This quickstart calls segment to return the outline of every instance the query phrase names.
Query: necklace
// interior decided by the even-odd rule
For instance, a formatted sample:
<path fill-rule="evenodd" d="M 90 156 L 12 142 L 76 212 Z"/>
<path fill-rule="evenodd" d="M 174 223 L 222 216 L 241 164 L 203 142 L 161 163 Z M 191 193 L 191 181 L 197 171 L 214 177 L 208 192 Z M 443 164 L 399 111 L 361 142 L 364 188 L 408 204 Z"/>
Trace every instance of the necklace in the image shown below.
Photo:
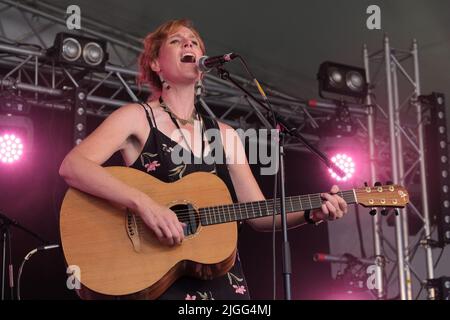
<path fill-rule="evenodd" d="M 196 120 L 197 116 L 195 108 L 194 109 L 192 112 L 191 116 L 187 119 L 185 119 L 178 117 L 175 113 L 174 114 L 163 100 L 161 96 L 159 99 L 160 105 L 163 109 L 165 111 L 173 118 L 177 120 L 183 125 L 189 124 L 194 125 L 194 121 Z"/>
<path fill-rule="evenodd" d="M 160 105 L 163 109 L 165 111 L 168 113 L 172 121 L 177 128 L 180 132 L 184 141 L 191 152 L 191 155 L 194 156 L 194 153 L 190 146 L 179 125 L 178 124 L 177 119 L 183 126 L 187 123 L 194 125 L 194 132 L 195 130 L 195 122 L 196 118 L 198 119 L 200 124 L 201 138 L 202 143 L 201 148 L 201 157 L 203 160 L 203 152 L 205 148 L 205 144 L 203 122 L 201 118 L 198 113 L 197 114 L 195 107 L 190 118 L 191 119 L 182 119 L 177 116 L 173 113 L 171 111 L 167 105 L 165 103 L 162 98 L 161 96 L 159 99 Z"/>

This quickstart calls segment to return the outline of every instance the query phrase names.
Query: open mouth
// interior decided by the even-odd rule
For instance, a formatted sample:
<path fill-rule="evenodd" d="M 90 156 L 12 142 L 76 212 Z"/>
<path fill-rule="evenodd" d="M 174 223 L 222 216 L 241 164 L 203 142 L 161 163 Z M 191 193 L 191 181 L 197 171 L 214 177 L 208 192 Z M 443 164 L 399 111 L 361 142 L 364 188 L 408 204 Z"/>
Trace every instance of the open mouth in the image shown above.
<path fill-rule="evenodd" d="M 187 53 L 183 55 L 181 59 L 181 62 L 186 63 L 195 63 L 196 61 L 195 55 L 194 55 L 190 53 Z"/>

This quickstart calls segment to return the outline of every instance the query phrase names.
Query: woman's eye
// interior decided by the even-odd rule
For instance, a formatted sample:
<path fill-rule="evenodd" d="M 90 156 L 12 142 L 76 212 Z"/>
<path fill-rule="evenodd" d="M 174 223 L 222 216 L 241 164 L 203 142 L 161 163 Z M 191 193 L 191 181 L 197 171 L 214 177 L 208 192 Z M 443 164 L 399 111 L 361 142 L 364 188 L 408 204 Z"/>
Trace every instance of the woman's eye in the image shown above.
<path fill-rule="evenodd" d="M 196 41 L 192 41 L 193 44 L 197 46 L 198 46 L 198 42 Z"/>
<path fill-rule="evenodd" d="M 180 41 L 178 39 L 174 39 L 170 41 L 170 44 L 177 43 Z"/>

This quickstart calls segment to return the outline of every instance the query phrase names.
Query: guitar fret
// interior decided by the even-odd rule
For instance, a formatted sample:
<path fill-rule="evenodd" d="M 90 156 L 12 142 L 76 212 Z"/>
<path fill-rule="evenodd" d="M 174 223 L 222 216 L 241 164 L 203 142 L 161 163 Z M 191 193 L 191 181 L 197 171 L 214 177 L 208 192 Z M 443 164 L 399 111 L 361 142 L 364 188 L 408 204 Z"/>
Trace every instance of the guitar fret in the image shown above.
<path fill-rule="evenodd" d="M 234 219 L 237 220 L 238 220 L 238 212 L 239 214 L 241 204 L 239 203 L 237 203 L 234 207 Z"/>
<path fill-rule="evenodd" d="M 309 194 L 308 193 L 308 198 L 310 206 L 309 210 L 310 209 L 312 209 L 312 207 L 311 198 Z"/>
<path fill-rule="evenodd" d="M 290 212 L 294 212 L 295 210 L 294 211 L 294 206 L 292 201 L 292 197 L 289 197 L 290 202 L 291 206 L 291 208 Z"/>
<path fill-rule="evenodd" d="M 245 211 L 244 212 L 247 217 L 250 213 L 251 215 L 252 207 L 252 203 L 248 203 L 245 207 Z"/>
<path fill-rule="evenodd" d="M 217 219 L 219 222 L 219 223 L 223 222 L 221 220 L 221 213 L 220 206 L 216 206 L 217 210 Z"/>
<path fill-rule="evenodd" d="M 243 204 L 242 203 L 238 203 L 237 206 L 235 213 L 235 216 L 236 220 L 240 220 L 240 215 L 242 211 Z"/>
<path fill-rule="evenodd" d="M 246 216 L 250 213 L 251 207 L 251 203 L 247 203 L 245 206 L 245 210 L 243 212 Z M 250 210 L 249 208 L 250 205 Z"/>
<path fill-rule="evenodd" d="M 226 222 L 225 212 L 225 208 L 223 204 L 221 207 L 221 216 L 222 222 Z"/>
<path fill-rule="evenodd" d="M 225 222 L 227 221 L 226 216 L 225 209 L 225 205 L 222 205 L 221 207 L 222 221 Z"/>
<path fill-rule="evenodd" d="M 208 220 L 208 214 L 209 208 L 204 208 L 206 209 L 202 210 L 204 213 L 205 221 L 206 225 L 210 224 L 210 222 Z"/>

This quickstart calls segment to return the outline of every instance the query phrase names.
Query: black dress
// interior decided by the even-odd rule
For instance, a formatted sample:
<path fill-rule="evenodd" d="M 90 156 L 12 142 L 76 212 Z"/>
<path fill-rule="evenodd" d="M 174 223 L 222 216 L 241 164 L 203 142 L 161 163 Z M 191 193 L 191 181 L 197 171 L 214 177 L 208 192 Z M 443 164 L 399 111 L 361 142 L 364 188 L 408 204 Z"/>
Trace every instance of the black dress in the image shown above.
<path fill-rule="evenodd" d="M 173 182 L 191 173 L 200 171 L 213 173 L 218 175 L 226 184 L 235 201 L 235 193 L 228 173 L 225 165 L 214 164 L 208 164 L 202 161 L 191 161 L 189 165 L 184 163 L 176 165 L 172 162 L 171 153 L 177 143 L 158 130 L 152 110 L 148 105 L 141 104 L 145 110 L 149 124 L 151 129 L 147 140 L 141 153 L 138 158 L 131 166 L 131 167 L 147 173 L 165 182 Z M 250 299 L 248 289 L 239 258 L 239 254 L 237 254 L 235 264 L 226 275 L 210 280 L 204 280 L 188 277 L 183 277 L 177 280 L 159 299 L 182 300 L 207 300 L 214 299 L 218 300 L 233 299 Z M 218 128 L 217 122 L 202 116 L 202 122 L 205 128 L 212 127 Z M 195 156 L 191 152 L 191 157 Z"/>

